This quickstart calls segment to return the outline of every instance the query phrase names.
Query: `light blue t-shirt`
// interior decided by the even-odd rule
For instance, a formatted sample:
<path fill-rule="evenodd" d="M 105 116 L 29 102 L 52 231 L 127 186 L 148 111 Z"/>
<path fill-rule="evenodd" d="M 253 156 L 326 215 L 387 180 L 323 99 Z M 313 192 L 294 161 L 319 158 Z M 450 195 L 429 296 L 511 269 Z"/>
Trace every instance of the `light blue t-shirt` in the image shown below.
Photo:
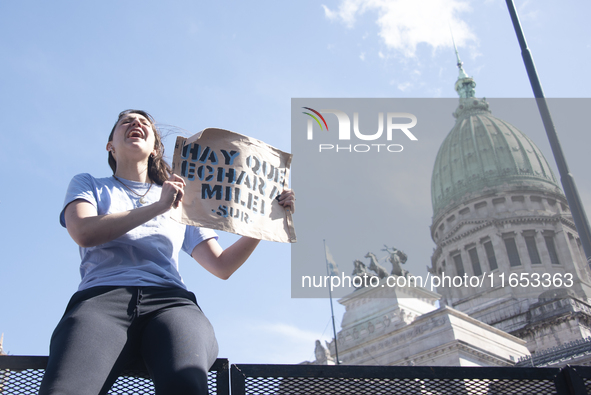
<path fill-rule="evenodd" d="M 169 213 L 164 213 L 139 226 L 120 237 L 104 244 L 88 248 L 80 247 L 81 263 L 80 267 L 81 281 L 79 290 L 97 286 L 158 286 L 186 288 L 178 270 L 178 256 L 181 249 L 190 254 L 198 243 L 211 238 L 218 238 L 214 230 L 183 225 L 171 219 Z M 78 174 L 70 181 L 60 218 L 60 224 L 65 227 L 65 209 L 68 204 L 78 199 L 85 200 L 95 206 L 99 215 L 128 211 L 140 206 L 154 203 L 160 199 L 161 187 L 155 184 L 151 185 L 119 178 L 130 190 L 126 188 L 113 177 L 95 178 L 88 174 Z M 140 203 L 140 196 L 136 195 L 132 190 L 141 196 L 148 191 L 144 198 L 146 203 Z"/>

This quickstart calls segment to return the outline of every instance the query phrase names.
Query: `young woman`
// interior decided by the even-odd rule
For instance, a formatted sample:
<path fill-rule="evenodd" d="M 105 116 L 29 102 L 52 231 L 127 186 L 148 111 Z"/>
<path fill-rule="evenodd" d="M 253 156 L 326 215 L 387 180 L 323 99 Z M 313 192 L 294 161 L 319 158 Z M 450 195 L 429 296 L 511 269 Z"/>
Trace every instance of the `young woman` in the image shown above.
<path fill-rule="evenodd" d="M 207 270 L 219 278 L 228 279 L 247 259 L 261 240 L 243 237 L 224 250 L 218 243 L 216 233 L 211 230 L 182 225 L 171 219 L 166 213 L 182 201 L 185 182 L 173 173 L 163 158 L 164 148 L 153 118 L 145 111 L 128 110 L 120 113 L 107 144 L 109 162 L 114 174 L 107 178 L 95 178 L 88 174 L 79 174 L 72 179 L 67 192 L 60 221 L 80 248 L 81 260 L 81 284 L 69 303 L 63 316 L 52 335 L 49 361 L 39 394 L 106 394 L 122 370 L 132 361 L 142 357 L 150 373 L 157 394 L 207 394 L 207 372 L 217 357 L 218 347 L 212 327 L 197 304 L 194 294 L 187 291 L 178 271 L 178 254 L 181 249 L 188 253 Z M 293 212 L 295 208 L 295 195 L 287 189 L 279 196 L 279 203 Z"/>

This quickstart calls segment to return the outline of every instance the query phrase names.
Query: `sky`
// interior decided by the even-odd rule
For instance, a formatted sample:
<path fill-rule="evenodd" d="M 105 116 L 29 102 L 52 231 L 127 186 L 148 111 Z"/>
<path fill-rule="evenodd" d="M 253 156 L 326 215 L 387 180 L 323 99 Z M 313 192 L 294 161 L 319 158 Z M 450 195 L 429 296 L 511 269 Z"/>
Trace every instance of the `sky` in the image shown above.
<path fill-rule="evenodd" d="M 172 134 L 164 141 L 170 158 L 176 134 L 189 136 L 207 127 L 217 127 L 252 136 L 282 150 L 291 152 L 291 100 L 297 98 L 457 98 L 453 86 L 458 75 L 450 30 L 453 34 L 466 72 L 476 80 L 476 97 L 499 98 L 532 98 L 532 93 L 505 1 L 433 0 L 347 0 L 282 2 L 112 1 L 90 2 L 25 0 L 20 2 L 0 1 L 0 110 L 1 120 L 0 166 L 5 169 L 0 194 L 0 210 L 4 225 L 0 230 L 0 302 L 0 333 L 4 333 L 4 351 L 16 355 L 47 355 L 50 337 L 79 281 L 79 250 L 58 221 L 67 185 L 74 174 L 86 172 L 98 177 L 111 175 L 104 145 L 120 110 L 138 108 L 148 111 Z M 235 363 L 296 363 L 314 359 L 314 341 L 331 339 L 330 306 L 328 298 L 291 298 L 291 245 L 263 241 L 246 264 L 227 281 L 219 280 L 197 265 L 189 256 L 181 256 L 181 274 L 215 328 L 221 356 Z M 588 21 L 591 3 L 582 1 L 560 2 L 543 0 L 515 2 L 547 98 L 588 98 L 591 90 L 588 69 L 591 59 L 591 38 Z M 434 247 L 429 235 L 432 212 L 430 200 L 430 171 L 435 157 L 408 157 L 409 163 L 392 170 L 393 176 L 414 180 L 407 194 L 392 194 L 392 210 L 404 210 L 405 220 L 392 226 L 393 234 L 369 239 L 364 250 L 377 251 L 385 244 L 394 244 L 409 254 L 408 268 L 424 272 Z M 585 128 L 586 106 L 582 105 L 566 117 L 558 113 L 555 120 L 563 148 L 587 210 L 591 210 L 591 183 L 587 176 L 589 133 Z M 336 261 L 347 273 L 361 256 L 341 251 L 337 241 L 330 246 Z M 534 129 L 530 135 L 558 173 L 543 131 Z M 452 115 L 439 132 L 424 137 L 425 144 L 437 148 L 453 125 Z M 318 199 L 346 200 L 347 185 L 330 185 L 331 192 Z M 335 317 L 338 328 L 345 309 L 335 300 Z M 232 243 L 237 236 L 223 233 L 219 241 L 224 247 Z M 292 176 L 298 171 L 298 157 L 294 157 Z M 412 237 L 396 239 L 412 227 Z M 298 230 L 298 207 L 293 219 Z"/>

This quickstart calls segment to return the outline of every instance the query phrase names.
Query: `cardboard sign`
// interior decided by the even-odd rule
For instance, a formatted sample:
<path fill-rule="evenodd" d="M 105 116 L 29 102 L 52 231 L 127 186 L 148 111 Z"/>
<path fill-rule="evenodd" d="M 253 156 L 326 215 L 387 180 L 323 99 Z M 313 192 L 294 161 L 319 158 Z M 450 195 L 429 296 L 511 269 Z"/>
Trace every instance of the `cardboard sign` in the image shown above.
<path fill-rule="evenodd" d="M 172 167 L 174 173 L 182 177 L 186 183 L 185 192 L 181 206 L 173 211 L 172 217 L 180 222 L 190 225 L 225 231 L 245 236 L 272 241 L 294 243 L 296 240 L 291 211 L 280 206 L 276 198 L 287 186 L 292 155 L 281 151 L 259 140 L 223 129 L 208 128 L 189 138 L 177 137 Z"/>

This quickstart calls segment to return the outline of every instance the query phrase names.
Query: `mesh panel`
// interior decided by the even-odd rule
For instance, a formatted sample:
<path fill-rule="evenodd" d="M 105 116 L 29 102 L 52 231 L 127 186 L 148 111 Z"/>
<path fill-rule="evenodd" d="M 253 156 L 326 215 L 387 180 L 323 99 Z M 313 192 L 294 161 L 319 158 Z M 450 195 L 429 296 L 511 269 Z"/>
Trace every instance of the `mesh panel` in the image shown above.
<path fill-rule="evenodd" d="M 499 395 L 503 394 L 520 395 L 537 395 L 591 394 L 591 368 L 581 366 L 558 368 L 493 368 L 412 367 L 362 367 L 348 366 L 332 367 L 289 365 L 234 365 L 232 369 L 233 394 L 290 395 L 348 395 L 352 394 L 359 395 L 405 394 L 414 395 Z M 2 357 L 0 363 L 0 395 L 16 394 L 21 395 L 36 394 L 42 379 L 46 358 L 40 357 Z M 109 394 L 133 395 L 154 394 L 154 389 L 146 371 L 140 370 L 128 370 L 116 381 Z M 228 394 L 228 360 L 218 360 L 208 375 L 209 394 Z"/>
<path fill-rule="evenodd" d="M 210 394 L 218 394 L 217 383 L 217 373 L 213 371 L 208 373 L 208 387 Z"/>
<path fill-rule="evenodd" d="M 0 394 L 4 395 L 7 394 L 23 395 L 34 394 L 36 395 L 43 376 L 44 371 L 36 369 L 26 369 L 28 370 L 18 371 L 0 370 Z"/>
<path fill-rule="evenodd" d="M 113 385 L 108 393 L 110 395 L 128 395 L 151 394 L 155 394 L 154 387 L 152 381 L 148 378 L 138 377 L 124 376 L 120 376 Z"/>
<path fill-rule="evenodd" d="M 0 394 L 5 395 L 37 395 L 40 384 L 44 373 L 44 369 L 30 369 L 19 371 L 12 371 L 8 369 L 0 369 Z M 155 394 L 152 382 L 145 371 L 134 371 L 132 372 L 126 372 L 128 376 L 120 376 L 114 384 L 108 394 L 117 395 L 134 395 Z M 208 386 L 210 394 L 218 394 L 216 380 L 218 375 L 216 371 L 210 371 L 208 375 Z"/>
<path fill-rule="evenodd" d="M 278 378 L 247 377 L 245 383 L 245 393 L 249 395 L 261 394 L 268 395 L 274 394 L 281 395 L 301 395 L 306 394 L 325 395 L 348 395 L 352 394 L 361 395 L 403 394 L 408 395 L 458 395 L 462 394 L 479 395 L 507 394 L 518 395 L 530 395 L 541 394 L 546 395 L 557 394 L 553 380 L 493 379 L 388 379 L 354 378 L 302 377 Z"/>

